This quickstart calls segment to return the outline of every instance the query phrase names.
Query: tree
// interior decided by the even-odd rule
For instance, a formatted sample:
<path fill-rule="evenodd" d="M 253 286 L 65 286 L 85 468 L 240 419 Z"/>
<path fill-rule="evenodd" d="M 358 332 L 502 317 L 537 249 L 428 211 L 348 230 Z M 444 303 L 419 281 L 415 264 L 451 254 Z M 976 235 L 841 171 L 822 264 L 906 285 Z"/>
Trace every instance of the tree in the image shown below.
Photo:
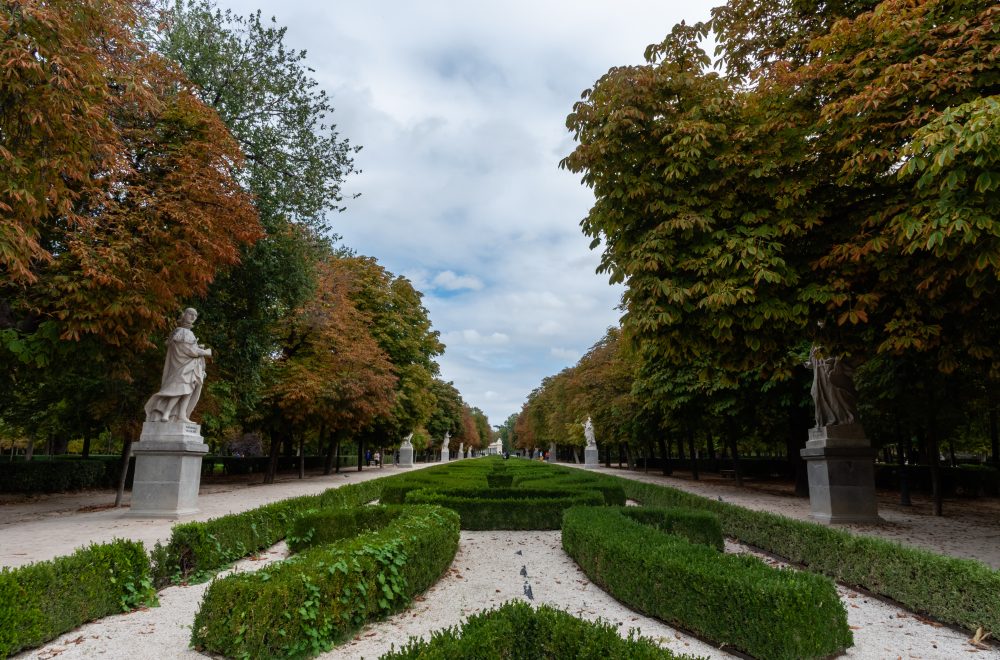
<path fill-rule="evenodd" d="M 284 43 L 285 29 L 262 20 L 260 11 L 245 18 L 219 9 L 210 0 L 181 0 L 160 3 L 149 17 L 146 37 L 161 54 L 177 62 L 197 86 L 200 99 L 217 111 L 247 156 L 238 174 L 243 187 L 251 193 L 267 235 L 243 254 L 241 266 L 216 282 L 200 305 L 210 331 L 205 340 L 220 349 L 220 374 L 230 382 L 245 415 L 259 397 L 261 370 L 283 322 L 308 299 L 315 284 L 314 266 L 329 251 L 322 238 L 330 233 L 329 212 L 343 210 L 342 182 L 354 171 L 353 155 L 356 151 L 328 120 L 334 111 L 329 98 L 310 74 L 305 52 L 288 48 Z"/>
<path fill-rule="evenodd" d="M 332 457 L 341 439 L 356 436 L 370 427 L 378 417 L 388 414 L 393 408 L 397 378 L 389 358 L 368 331 L 372 319 L 354 305 L 350 295 L 360 286 L 355 273 L 339 258 L 331 258 L 320 265 L 316 294 L 296 315 L 282 339 L 282 353 L 269 370 L 263 408 L 271 413 L 264 424 L 272 430 L 272 456 L 276 456 L 279 437 L 290 433 L 298 438 L 302 456 L 306 433 L 316 432 L 321 446 L 331 437 L 327 450 Z"/>

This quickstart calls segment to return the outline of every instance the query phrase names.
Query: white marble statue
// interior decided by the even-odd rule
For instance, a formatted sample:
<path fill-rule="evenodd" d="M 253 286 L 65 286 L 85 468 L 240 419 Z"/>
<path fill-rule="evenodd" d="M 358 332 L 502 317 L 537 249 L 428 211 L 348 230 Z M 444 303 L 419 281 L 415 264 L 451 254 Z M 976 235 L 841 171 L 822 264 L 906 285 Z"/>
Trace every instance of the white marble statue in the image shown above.
<path fill-rule="evenodd" d="M 167 344 L 167 350 L 160 390 L 149 399 L 145 406 L 146 422 L 191 422 L 190 417 L 200 397 L 205 376 L 205 358 L 212 357 L 212 351 L 199 345 L 191 329 L 198 316 L 196 309 L 188 308 L 183 313 L 178 322 L 178 326 L 171 334 Z"/>
<path fill-rule="evenodd" d="M 408 447 L 412 447 L 412 439 L 414 434 L 411 431 L 404 439 L 401 446 Z"/>
<path fill-rule="evenodd" d="M 593 427 L 592 422 L 589 416 L 583 426 L 588 448 L 592 448 L 596 447 L 596 441 Z"/>
<path fill-rule="evenodd" d="M 450 431 L 446 431 L 443 441 L 443 447 L 447 448 L 449 444 L 450 440 Z"/>

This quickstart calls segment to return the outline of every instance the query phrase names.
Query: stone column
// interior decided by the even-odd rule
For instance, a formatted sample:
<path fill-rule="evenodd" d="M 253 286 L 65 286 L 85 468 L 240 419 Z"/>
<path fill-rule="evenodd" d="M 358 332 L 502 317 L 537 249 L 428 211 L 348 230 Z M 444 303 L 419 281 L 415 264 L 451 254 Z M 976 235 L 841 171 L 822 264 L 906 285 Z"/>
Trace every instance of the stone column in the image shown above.
<path fill-rule="evenodd" d="M 403 468 L 412 468 L 414 464 L 413 461 L 413 454 L 414 452 L 411 440 L 407 439 L 402 442 L 399 451 L 399 462 L 398 467 Z"/>
<path fill-rule="evenodd" d="M 599 465 L 599 453 L 596 445 L 591 446 L 589 445 L 585 447 L 585 460 L 584 467 L 587 469 L 596 469 Z"/>
<path fill-rule="evenodd" d="M 209 450 L 200 433 L 200 425 L 186 422 L 144 422 L 140 441 L 132 448 L 136 461 L 130 508 L 124 515 L 128 517 L 175 519 L 197 513 L 197 500 L 199 491 L 202 458 Z"/>
<path fill-rule="evenodd" d="M 853 423 L 828 426 L 810 429 L 806 448 L 800 452 L 807 465 L 810 497 L 811 517 L 818 521 L 826 523 L 879 523 L 875 490 L 874 465 L 875 451 L 871 447 L 861 424 Z"/>

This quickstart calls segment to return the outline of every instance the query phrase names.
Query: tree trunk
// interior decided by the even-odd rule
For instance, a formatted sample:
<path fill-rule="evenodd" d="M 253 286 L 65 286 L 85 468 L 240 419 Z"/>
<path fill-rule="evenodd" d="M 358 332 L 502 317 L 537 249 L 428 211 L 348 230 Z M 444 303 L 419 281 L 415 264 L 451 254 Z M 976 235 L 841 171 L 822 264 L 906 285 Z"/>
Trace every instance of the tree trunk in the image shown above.
<path fill-rule="evenodd" d="M 948 446 L 949 450 L 950 466 L 954 468 L 958 466 L 954 448 L 954 441 L 949 439 Z"/>
<path fill-rule="evenodd" d="M 717 458 L 713 435 L 711 432 L 707 433 L 707 449 L 710 460 L 714 462 Z"/>
<path fill-rule="evenodd" d="M 807 410 L 800 406 L 792 405 L 789 414 L 789 429 L 786 441 L 786 450 L 791 472 L 795 481 L 795 496 L 804 498 L 809 496 L 808 474 L 805 460 L 801 457 L 801 450 L 805 448 L 808 437 L 808 431 L 812 420 Z"/>
<path fill-rule="evenodd" d="M 334 472 L 338 474 L 340 473 L 340 467 L 341 469 L 340 461 L 341 439 L 338 433 L 334 438 L 334 464 L 335 462 Z"/>
<path fill-rule="evenodd" d="M 300 432 L 298 443 L 298 458 L 299 456 L 298 475 L 298 479 L 304 479 L 305 473 L 305 434 Z"/>
<path fill-rule="evenodd" d="M 689 451 L 691 457 L 692 475 L 693 480 L 697 481 L 700 479 L 695 449 L 694 448 L 694 434 L 692 430 L 689 426 L 685 426 L 685 432 L 687 439 Z M 682 447 L 683 443 L 679 441 L 678 446 Z"/>
<path fill-rule="evenodd" d="M 989 414 L 989 424 L 991 443 L 991 462 L 995 465 L 1000 466 L 1000 431 L 998 431 L 998 418 L 996 405 L 995 404 L 990 407 Z"/>
<path fill-rule="evenodd" d="M 668 476 L 672 473 L 668 451 L 666 442 L 663 436 L 659 434 L 658 439 L 658 446 L 661 458 L 661 470 L 663 475 Z"/>
<path fill-rule="evenodd" d="M 622 468 L 624 457 L 624 449 L 623 444 L 619 442 L 618 445 L 618 468 Z"/>
<path fill-rule="evenodd" d="M 321 448 L 325 446 L 323 474 L 330 475 L 333 470 L 333 466 L 335 443 L 335 438 L 336 434 L 327 432 L 325 429 L 321 430 L 320 444 Z"/>
<path fill-rule="evenodd" d="M 264 484 L 274 484 L 275 478 L 282 440 L 277 433 L 270 433 L 269 460 L 267 470 L 264 479 Z"/>
<path fill-rule="evenodd" d="M 606 444 L 605 447 L 605 467 L 610 469 L 612 460 L 612 448 L 610 444 Z"/>
<path fill-rule="evenodd" d="M 633 471 L 635 468 L 635 464 L 633 454 L 629 443 L 624 443 L 625 451 L 625 456 L 628 470 Z"/>
<path fill-rule="evenodd" d="M 908 457 L 911 452 L 911 440 L 908 435 L 904 442 L 898 421 L 895 426 L 896 443 L 898 456 L 897 459 L 899 467 L 900 503 L 901 506 L 912 506 L 910 493 L 909 472 L 909 468 L 907 462 Z"/>
<path fill-rule="evenodd" d="M 32 460 L 34 447 L 35 438 L 33 434 L 28 435 L 25 457 L 25 461 L 27 462 Z"/>
<path fill-rule="evenodd" d="M 927 456 L 929 461 L 932 485 L 933 513 L 934 516 L 943 516 L 943 492 L 941 480 L 941 475 L 939 453 L 939 444 L 936 429 L 936 421 L 932 413 L 927 435 Z"/>
<path fill-rule="evenodd" d="M 729 447 L 732 458 L 732 464 L 738 488 L 743 486 L 743 480 L 741 472 L 740 457 L 739 458 L 737 435 L 738 437 L 738 430 L 734 422 L 731 419 L 728 425 L 728 439 Z"/>
<path fill-rule="evenodd" d="M 116 491 L 115 508 L 120 508 L 123 503 L 124 492 L 130 460 L 132 442 L 131 433 L 127 433 L 123 443 L 123 447 L 120 464 L 119 477 Z"/>
<path fill-rule="evenodd" d="M 362 464 L 364 460 L 364 443 L 363 439 L 359 436 L 357 440 L 357 471 L 360 472 L 362 471 Z"/>
<path fill-rule="evenodd" d="M 91 444 L 92 440 L 91 435 L 89 432 L 85 435 L 84 439 L 82 451 L 82 458 L 89 458 L 90 454 Z"/>
<path fill-rule="evenodd" d="M 683 463 L 686 460 L 684 444 L 683 440 L 679 438 L 677 444 L 678 460 Z"/>

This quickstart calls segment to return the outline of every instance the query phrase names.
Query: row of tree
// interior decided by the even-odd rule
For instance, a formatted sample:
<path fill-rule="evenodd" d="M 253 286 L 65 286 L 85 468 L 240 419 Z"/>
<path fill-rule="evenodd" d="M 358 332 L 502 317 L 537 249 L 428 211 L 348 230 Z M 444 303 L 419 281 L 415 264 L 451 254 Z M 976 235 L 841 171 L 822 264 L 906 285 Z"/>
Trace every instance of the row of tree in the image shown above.
<path fill-rule="evenodd" d="M 557 436 L 590 413 L 603 437 L 640 440 L 673 428 L 689 446 L 717 433 L 735 456 L 756 446 L 783 446 L 795 457 L 811 423 L 801 367 L 811 345 L 855 362 L 866 428 L 877 441 L 919 445 L 934 471 L 944 443 L 976 445 L 988 436 L 997 459 L 996 395 L 1000 366 L 1000 55 L 999 7 L 994 2 L 939 0 L 730 0 L 705 23 L 677 25 L 663 42 L 647 48 L 645 65 L 614 67 L 583 95 L 566 121 L 579 145 L 561 164 L 594 190 L 596 202 L 581 225 L 594 247 L 603 246 L 601 270 L 624 285 L 622 337 L 613 331 L 572 370 L 543 383 L 520 415 L 519 428 L 541 439 Z M 717 44 L 714 61 L 701 45 L 710 35 Z M 587 404 L 559 411 L 569 400 Z M 590 377 L 603 372 L 600 386 Z"/>
<path fill-rule="evenodd" d="M 444 351 L 416 289 L 372 260 L 338 247 L 327 218 L 343 208 L 342 183 L 353 171 L 356 149 L 328 121 L 333 105 L 309 74 L 304 53 L 285 46 L 285 30 L 255 14 L 245 18 L 218 9 L 208 0 L 179 0 L 154 6 L 128 0 L 57 0 L 6 3 L 0 12 L 4 74 L 0 82 L 0 419 L 4 433 L 64 449 L 69 438 L 83 438 L 84 455 L 101 432 L 130 440 L 138 436 L 144 400 L 156 389 L 162 365 L 162 344 L 180 309 L 190 304 L 200 311 L 197 335 L 215 351 L 200 409 L 203 432 L 220 449 L 226 439 L 251 431 L 270 437 L 273 456 L 280 448 L 335 452 L 343 441 L 391 446 L 412 431 L 418 443 L 449 433 L 473 447 L 490 441 L 485 415 L 465 404 L 452 384 L 440 380 L 435 358 Z"/>

